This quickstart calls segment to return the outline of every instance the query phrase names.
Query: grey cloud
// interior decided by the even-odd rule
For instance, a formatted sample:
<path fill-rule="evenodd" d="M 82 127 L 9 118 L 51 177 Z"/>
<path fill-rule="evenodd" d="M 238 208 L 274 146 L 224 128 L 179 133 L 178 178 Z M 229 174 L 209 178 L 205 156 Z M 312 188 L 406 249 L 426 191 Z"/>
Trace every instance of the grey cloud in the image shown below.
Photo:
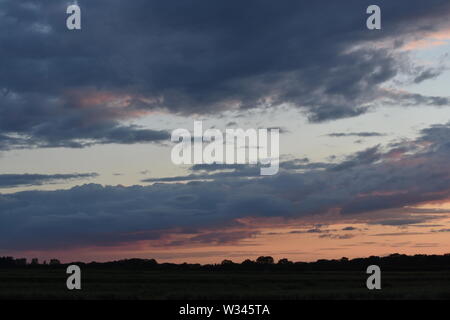
<path fill-rule="evenodd" d="M 431 217 L 412 218 L 406 219 L 397 219 L 383 220 L 371 222 L 371 224 L 381 225 L 388 226 L 399 226 L 414 225 L 426 222 L 433 219 L 432 215 Z"/>
<path fill-rule="evenodd" d="M 303 111 L 311 121 L 318 122 L 359 115 L 387 101 L 397 105 L 449 105 L 447 97 L 429 97 L 411 93 L 387 93 L 383 86 L 401 73 L 420 81 L 435 76 L 429 71 L 412 66 L 405 68 L 406 55 L 389 48 L 372 47 L 369 41 L 414 39 L 420 34 L 447 26 L 450 3 L 439 0 L 429 0 L 426 6 L 419 0 L 378 1 L 384 12 L 384 32 L 368 32 L 364 24 L 365 12 L 370 0 L 350 0 L 335 5 L 325 1 L 287 0 L 281 3 L 265 0 L 236 1 L 211 1 L 201 0 L 173 3 L 143 0 L 126 2 L 118 0 L 79 1 L 83 14 L 83 29 L 79 32 L 68 31 L 64 24 L 66 3 L 47 0 L 0 1 L 0 35 L 3 49 L 0 53 L 0 145 L 3 149 L 32 146 L 52 146 L 81 147 L 97 143 L 127 143 L 160 141 L 167 134 L 146 128 L 123 127 L 123 120 L 133 120 L 152 110 L 160 109 L 179 114 L 216 114 L 226 110 L 245 110 L 256 107 L 267 108 L 284 104 L 289 104 Z"/>
<path fill-rule="evenodd" d="M 0 188 L 10 188 L 22 186 L 38 186 L 46 184 L 59 183 L 64 182 L 68 180 L 75 180 L 88 179 L 93 178 L 99 175 L 95 173 L 84 173 L 82 174 L 47 174 L 49 175 L 41 174 L 0 174 Z"/>
<path fill-rule="evenodd" d="M 240 240 L 251 238 L 256 236 L 260 233 L 256 231 L 235 231 L 223 232 L 217 231 L 219 232 L 212 232 L 195 235 L 186 239 L 170 241 L 163 244 L 169 246 L 180 246 L 200 244 L 217 245 L 230 244 L 237 245 Z"/>
<path fill-rule="evenodd" d="M 294 234 L 300 234 L 323 233 L 328 233 L 335 230 L 331 230 L 321 229 L 317 227 L 317 228 L 308 229 L 304 230 L 294 230 L 289 232 L 289 233 Z"/>
<path fill-rule="evenodd" d="M 260 176 L 260 167 L 253 165 L 228 165 L 224 164 L 223 168 L 219 169 L 221 164 L 214 164 L 210 165 L 194 165 L 192 170 L 196 171 L 198 170 L 202 170 L 202 173 L 195 173 L 187 175 L 181 176 L 168 177 L 156 178 L 147 178 L 140 181 L 146 183 L 161 182 L 172 182 L 189 181 L 211 179 L 215 180 L 219 179 L 232 178 L 237 178 L 256 177 Z M 207 168 L 206 171 L 198 168 Z M 230 171 L 222 171 L 222 170 L 233 169 Z M 218 169 L 213 169 L 216 165 Z M 212 171 L 213 173 L 207 172 Z"/>
<path fill-rule="evenodd" d="M 432 230 L 432 232 L 445 233 L 446 233 L 450 232 L 450 229 L 439 229 L 437 230 Z"/>
<path fill-rule="evenodd" d="M 260 177 L 260 166 L 256 165 L 238 164 L 227 164 L 215 163 L 211 164 L 198 164 L 191 166 L 190 170 L 195 173 L 181 176 L 141 179 L 141 182 L 147 183 L 162 182 L 176 182 L 202 180 L 215 180 L 229 178 L 247 178 L 251 177 L 255 178 Z M 282 171 L 303 170 L 321 170 L 333 167 L 333 165 L 328 163 L 309 163 L 303 159 L 294 159 L 280 162 L 279 166 Z"/>
<path fill-rule="evenodd" d="M 351 239 L 351 238 L 355 237 L 355 235 L 349 234 L 345 234 L 341 235 L 337 234 L 323 234 L 319 236 L 319 238 L 323 238 L 338 239 L 343 240 L 347 239 Z"/>
<path fill-rule="evenodd" d="M 336 171 L 348 169 L 352 167 L 366 164 L 372 164 L 381 159 L 383 155 L 379 145 L 369 148 L 365 150 L 352 155 L 347 157 L 347 159 L 337 165 L 330 168 L 332 170 Z"/>
<path fill-rule="evenodd" d="M 386 135 L 381 133 L 375 132 L 351 132 L 347 133 L 331 133 L 326 136 L 333 137 L 379 137 L 384 136 Z"/>
<path fill-rule="evenodd" d="M 373 236 L 382 237 L 387 236 L 391 237 L 392 236 L 400 236 L 417 235 L 423 235 L 427 233 L 417 232 L 397 232 L 395 233 L 382 233 L 371 235 Z"/>
<path fill-rule="evenodd" d="M 44 97 L 40 94 L 27 94 L 23 96 L 11 96 L 0 98 L 0 148 L 5 150 L 13 148 L 38 147 L 60 147 L 79 148 L 96 144 L 118 143 L 127 144 L 135 143 L 167 141 L 170 137 L 169 132 L 142 128 L 134 125 L 123 125 L 115 118 L 122 117 L 116 110 L 101 109 L 100 107 L 86 108 L 74 107 L 57 97 Z"/>
<path fill-rule="evenodd" d="M 448 97 L 434 96 L 426 96 L 419 94 L 415 93 L 401 92 L 391 92 L 385 91 L 385 97 L 386 99 L 384 103 L 393 105 L 398 104 L 405 106 L 418 106 L 422 105 L 429 106 L 449 106 L 450 100 Z"/>
<path fill-rule="evenodd" d="M 414 79 L 414 83 L 418 83 L 422 82 L 426 80 L 432 79 L 437 77 L 443 72 L 440 70 L 434 70 L 428 69 L 423 71 Z"/>
<path fill-rule="evenodd" d="M 195 231 L 222 228 L 221 233 L 239 224 L 240 217 L 279 218 L 287 221 L 316 214 L 338 212 L 357 221 L 359 214 L 365 222 L 369 214 L 382 210 L 394 209 L 391 220 L 383 223 L 396 224 L 403 219 L 411 223 L 416 222 L 406 209 L 399 209 L 425 202 L 450 198 L 450 146 L 448 142 L 450 124 L 425 128 L 418 139 L 384 147 L 380 146 L 349 156 L 353 164 L 336 170 L 332 167 L 320 170 L 284 171 L 275 176 L 256 179 L 243 179 L 239 176 L 205 182 L 194 182 L 174 184 L 155 183 L 149 186 L 116 186 L 84 185 L 67 190 L 22 192 L 11 194 L 0 195 L 0 250 L 15 250 L 83 247 L 93 245 L 117 245 L 131 241 L 160 239 L 162 234 L 169 234 L 179 229 Z M 398 235 L 394 233 L 377 236 Z M 402 235 L 415 233 L 397 233 Z"/>

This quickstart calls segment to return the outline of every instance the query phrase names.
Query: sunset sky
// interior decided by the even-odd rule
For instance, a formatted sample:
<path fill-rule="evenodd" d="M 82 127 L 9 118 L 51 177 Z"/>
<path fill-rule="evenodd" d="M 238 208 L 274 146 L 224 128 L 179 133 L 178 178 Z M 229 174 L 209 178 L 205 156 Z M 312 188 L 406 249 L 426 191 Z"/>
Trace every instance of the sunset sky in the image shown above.
<path fill-rule="evenodd" d="M 217 263 L 226 258 L 237 262 L 265 255 L 297 261 L 392 254 L 450 254 L 450 0 L 343 1 L 189 0 L 182 1 L 124 0 L 57 1 L 51 0 L 0 0 L 0 256 L 58 258 L 64 261 L 101 261 L 129 258 L 154 258 L 161 262 Z M 174 165 L 171 160 L 171 131 L 181 127 L 192 131 L 194 121 L 203 120 L 203 128 L 280 128 L 280 170 L 277 175 L 261 177 L 255 168 L 245 165 Z M 66 6 L 75 3 L 80 5 L 82 30 L 66 29 Z M 373 3 L 381 7 L 382 30 L 368 30 L 366 8 Z"/>

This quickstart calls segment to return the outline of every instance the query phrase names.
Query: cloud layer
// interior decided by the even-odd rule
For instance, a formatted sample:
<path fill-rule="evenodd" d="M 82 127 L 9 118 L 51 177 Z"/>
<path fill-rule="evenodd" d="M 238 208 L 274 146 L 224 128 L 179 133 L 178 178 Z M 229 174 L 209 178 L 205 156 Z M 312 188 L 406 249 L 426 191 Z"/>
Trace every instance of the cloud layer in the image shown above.
<path fill-rule="evenodd" d="M 0 196 L 0 249 L 7 250 L 64 248 L 117 245 L 140 240 L 157 240 L 172 233 L 190 234 L 194 242 L 201 243 L 205 238 L 212 239 L 218 243 L 255 235 L 253 231 L 237 232 L 232 229 L 241 226 L 241 218 L 279 218 L 287 220 L 325 213 L 333 213 L 358 219 L 359 215 L 390 209 L 399 216 L 375 223 L 382 225 L 402 225 L 426 221 L 426 210 L 403 208 L 425 202 L 450 199 L 450 146 L 447 138 L 450 134 L 450 123 L 424 129 L 420 137 L 415 140 L 395 142 L 387 146 L 378 146 L 350 155 L 340 163 L 307 167 L 300 166 L 307 163 L 307 159 L 292 160 L 278 176 L 248 179 L 249 174 L 237 174 L 226 177 L 213 175 L 211 181 L 195 181 L 185 184 L 155 184 L 148 186 L 104 186 L 92 184 L 76 187 L 69 190 L 49 191 L 30 191 Z M 401 214 L 415 211 L 422 214 L 414 220 L 408 215 Z M 220 234 L 205 233 L 200 230 L 220 229 Z M 234 167 L 237 173 L 246 172 Z"/>
<path fill-rule="evenodd" d="M 125 125 L 123 120 L 133 120 L 156 110 L 185 114 L 201 114 L 289 104 L 303 111 L 311 121 L 324 121 L 359 115 L 382 103 L 401 105 L 449 105 L 448 97 L 429 97 L 411 93 L 388 90 L 388 84 L 400 74 L 417 83 L 438 76 L 440 71 L 421 66 L 414 66 L 405 53 L 398 50 L 406 42 L 447 27 L 450 4 L 444 0 L 416 1 L 379 1 L 383 14 L 383 30 L 377 33 L 365 28 L 366 10 L 371 1 L 353 0 L 332 4 L 328 1 L 285 0 L 281 3 L 265 0 L 236 1 L 210 1 L 202 0 L 165 3 L 158 1 L 138 0 L 127 2 L 117 0 L 101 1 L 79 1 L 82 11 L 82 31 L 68 31 L 65 25 L 65 3 L 46 0 L 0 1 L 0 37 L 3 49 L 0 53 L 0 149 L 24 147 L 81 147 L 98 143 L 118 143 L 155 142 L 167 139 L 167 132 Z"/>
<path fill-rule="evenodd" d="M 50 174 L 46 175 L 40 174 L 0 174 L 0 188 L 9 188 L 23 186 L 39 186 L 44 184 L 64 182 L 70 180 L 74 180 L 91 178 L 99 176 L 95 173 L 86 173 L 80 174 L 76 174 Z"/>

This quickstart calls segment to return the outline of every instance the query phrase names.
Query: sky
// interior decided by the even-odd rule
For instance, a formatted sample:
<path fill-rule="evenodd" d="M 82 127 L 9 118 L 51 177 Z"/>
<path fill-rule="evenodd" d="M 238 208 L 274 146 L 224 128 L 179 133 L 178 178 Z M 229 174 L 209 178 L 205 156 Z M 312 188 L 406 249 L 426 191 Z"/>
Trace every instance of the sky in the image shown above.
<path fill-rule="evenodd" d="M 290 0 L 207 1 L 101 0 L 82 1 L 24 0 L 0 0 L 0 255 L 68 261 L 104 261 L 129 258 L 154 258 L 161 262 L 218 263 L 226 258 L 237 262 L 265 255 L 297 261 L 392 254 L 442 254 L 450 252 L 450 6 L 449 0 L 314 1 Z M 179 127 L 192 131 L 195 121 L 203 121 L 203 128 L 280 128 L 280 171 L 274 176 L 259 176 L 259 169 L 248 165 L 175 165 L 171 159 L 171 132 Z M 81 8 L 81 30 L 66 29 L 66 7 L 75 3 Z M 381 8 L 381 30 L 368 30 L 366 8 L 374 3 Z"/>

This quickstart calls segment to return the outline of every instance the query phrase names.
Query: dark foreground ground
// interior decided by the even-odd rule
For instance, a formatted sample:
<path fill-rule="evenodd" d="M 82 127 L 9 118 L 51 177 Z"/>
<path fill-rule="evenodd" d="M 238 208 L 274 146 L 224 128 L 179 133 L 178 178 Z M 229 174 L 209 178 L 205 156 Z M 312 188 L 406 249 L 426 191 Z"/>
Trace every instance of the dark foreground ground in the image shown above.
<path fill-rule="evenodd" d="M 251 271 L 209 270 L 154 270 L 119 268 L 82 268 L 82 291 L 69 291 L 66 287 L 67 274 L 62 266 L 55 268 L 0 268 L 0 299 L 277 299 L 437 299 L 450 299 L 450 271 L 392 271 L 382 272 L 382 290 L 369 291 L 366 287 L 366 280 L 368 276 L 364 271 L 301 271 L 255 270 Z"/>

